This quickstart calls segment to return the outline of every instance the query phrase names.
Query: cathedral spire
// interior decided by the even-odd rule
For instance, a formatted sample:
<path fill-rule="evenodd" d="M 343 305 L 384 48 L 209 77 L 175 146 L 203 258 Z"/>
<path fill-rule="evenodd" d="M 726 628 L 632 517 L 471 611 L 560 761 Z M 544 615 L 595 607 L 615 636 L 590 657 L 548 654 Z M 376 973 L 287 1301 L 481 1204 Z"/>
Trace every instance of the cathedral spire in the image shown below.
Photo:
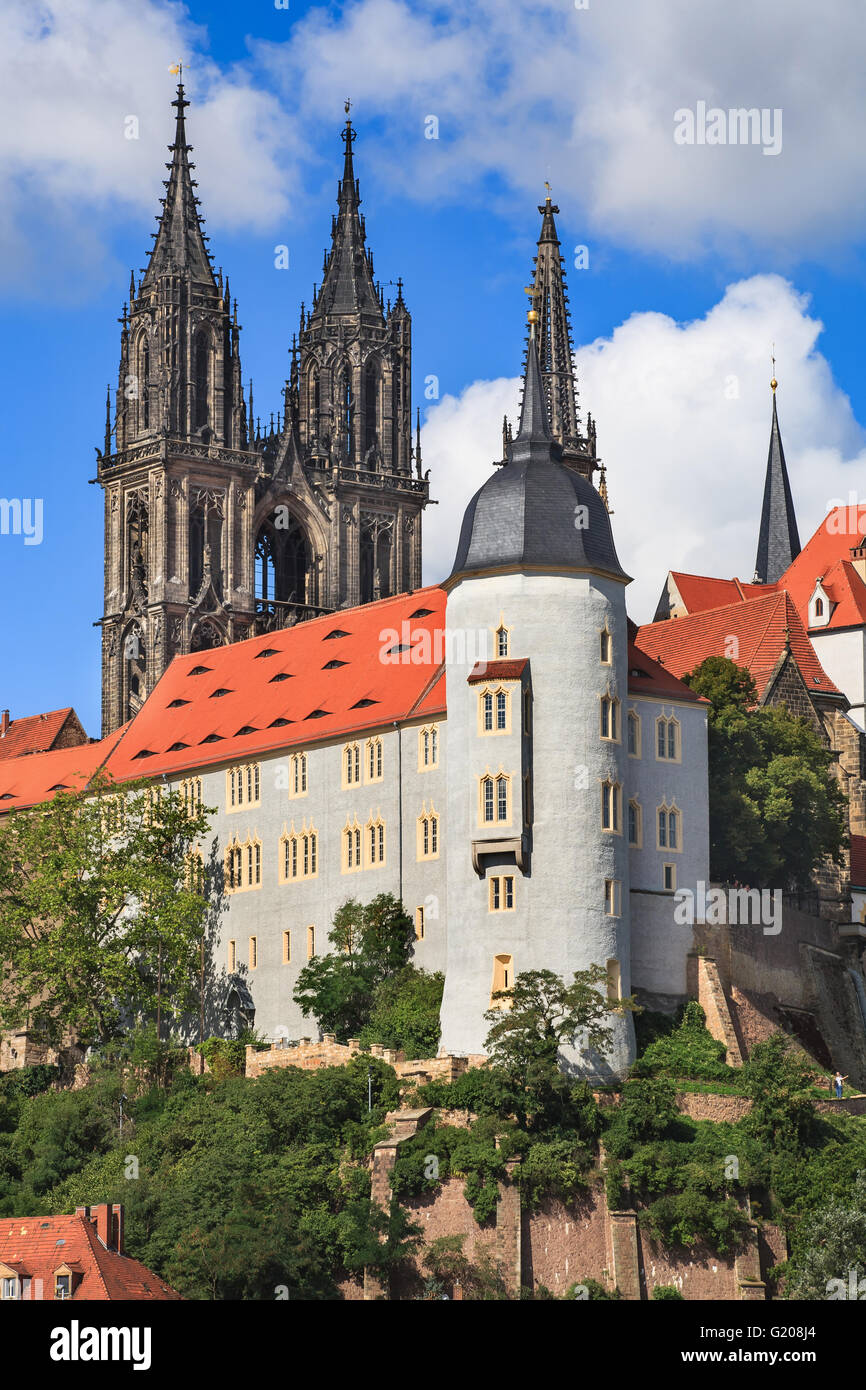
<path fill-rule="evenodd" d="M 563 450 L 563 462 L 590 478 L 597 467 L 593 439 L 582 432 L 577 404 L 572 340 L 566 280 L 555 219 L 560 210 L 553 202 L 548 188 L 545 202 L 537 207 L 543 218 L 538 240 L 532 291 L 533 306 L 538 315 L 537 350 L 547 403 L 550 431 Z"/>
<path fill-rule="evenodd" d="M 159 223 L 143 284 L 148 286 L 164 273 L 186 272 L 193 278 L 215 288 L 216 282 L 206 247 L 207 239 L 202 232 L 197 199 L 194 192 L 196 185 L 191 172 L 196 166 L 188 159 L 193 148 L 187 143 L 184 112 L 189 103 L 185 98 L 183 84 L 179 81 L 176 98 L 172 103 L 177 112 L 174 143 L 168 147 L 173 159 L 165 165 L 169 172 Z"/>
<path fill-rule="evenodd" d="M 358 182 L 354 175 L 353 148 L 356 135 L 349 116 L 350 104 L 347 100 L 345 128 L 341 134 L 345 149 L 343 177 L 338 186 L 338 214 L 332 225 L 332 244 L 327 256 L 322 284 L 316 295 L 312 319 L 323 316 L 365 313 L 374 315 L 380 323 L 383 319 L 383 312 L 375 289 L 370 261 L 366 251 L 363 219 L 358 211 L 361 201 Z"/>
<path fill-rule="evenodd" d="M 776 398 L 777 381 L 775 375 L 771 381 L 772 397 L 772 421 L 755 571 L 755 583 L 776 583 L 799 553 L 801 548 L 792 496 L 778 421 Z"/>
<path fill-rule="evenodd" d="M 533 309 L 529 314 L 530 329 L 519 428 L 513 445 L 551 440 L 551 435 L 548 423 L 548 415 L 537 347 L 537 312 Z"/>

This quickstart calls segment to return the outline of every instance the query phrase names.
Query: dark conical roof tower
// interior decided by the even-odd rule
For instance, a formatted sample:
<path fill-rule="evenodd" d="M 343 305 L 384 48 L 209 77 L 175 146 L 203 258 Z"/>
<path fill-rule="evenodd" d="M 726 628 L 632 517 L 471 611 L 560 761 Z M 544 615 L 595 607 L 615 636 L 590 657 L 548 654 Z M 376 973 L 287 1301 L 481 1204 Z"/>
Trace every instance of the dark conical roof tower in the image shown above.
<path fill-rule="evenodd" d="M 537 349 L 547 405 L 551 433 L 563 450 L 563 462 L 591 480 L 597 467 L 594 424 L 588 416 L 586 432 L 582 430 L 578 409 L 573 349 L 566 279 L 554 215 L 560 212 L 548 193 L 545 202 L 537 208 L 542 215 L 542 226 L 537 245 L 533 283 L 531 290 L 533 307 L 538 315 Z"/>
<path fill-rule="evenodd" d="M 777 381 L 774 377 L 771 383 L 773 397 L 771 431 L 755 570 L 755 583 L 776 583 L 799 553 L 801 548 L 792 496 L 778 421 L 776 398 Z"/>
<path fill-rule="evenodd" d="M 374 283 L 371 258 L 366 249 L 364 220 L 359 211 L 361 200 L 353 165 L 353 146 L 356 135 L 348 115 L 342 137 L 345 148 L 343 177 L 338 186 L 338 214 L 332 225 L 332 244 L 326 258 L 323 282 L 315 298 L 312 319 L 326 315 L 371 314 L 379 323 L 384 321 L 383 309 Z"/>
<path fill-rule="evenodd" d="M 177 110 L 175 142 L 168 147 L 173 159 L 166 166 L 170 176 L 165 182 L 166 194 L 162 201 L 163 208 L 143 283 L 147 287 L 163 274 L 186 273 L 193 279 L 215 288 L 216 283 L 209 257 L 198 211 L 198 201 L 194 191 L 197 186 L 191 172 L 196 166 L 188 160 L 192 149 L 186 138 L 184 112 L 189 103 L 185 98 L 183 84 L 178 82 L 176 99 L 171 103 Z"/>

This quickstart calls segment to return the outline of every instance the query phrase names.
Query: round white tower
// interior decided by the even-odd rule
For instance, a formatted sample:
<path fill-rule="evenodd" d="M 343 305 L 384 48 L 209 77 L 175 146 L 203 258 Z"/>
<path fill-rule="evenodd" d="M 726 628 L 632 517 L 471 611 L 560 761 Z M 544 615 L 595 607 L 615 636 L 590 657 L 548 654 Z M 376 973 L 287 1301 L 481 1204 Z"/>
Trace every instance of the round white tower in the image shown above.
<path fill-rule="evenodd" d="M 447 966 L 442 1012 L 442 1049 L 452 1053 L 483 1053 L 492 991 L 510 986 L 516 973 L 546 968 L 570 982 L 575 972 L 597 964 L 607 969 L 609 995 L 630 993 L 629 897 L 624 722 L 627 689 L 627 625 L 624 591 L 629 579 L 617 560 L 607 509 L 590 481 L 560 463 L 561 450 L 549 431 L 533 323 L 529 342 L 520 425 L 506 461 L 472 499 L 466 511 L 448 591 L 446 642 L 448 704 L 447 907 Z M 635 1055 L 631 1016 L 611 1015 L 615 1042 L 603 1058 L 568 1050 L 563 1060 L 598 1078 L 621 1075 Z M 486 639 L 488 659 L 471 666 L 465 656 Z"/>

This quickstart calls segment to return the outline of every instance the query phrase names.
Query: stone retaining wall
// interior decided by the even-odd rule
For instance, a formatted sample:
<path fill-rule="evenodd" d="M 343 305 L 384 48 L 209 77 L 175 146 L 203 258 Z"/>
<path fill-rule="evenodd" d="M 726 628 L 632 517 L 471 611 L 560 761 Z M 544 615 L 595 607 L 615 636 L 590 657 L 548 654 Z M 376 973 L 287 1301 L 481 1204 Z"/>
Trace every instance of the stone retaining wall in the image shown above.
<path fill-rule="evenodd" d="M 472 1067 L 482 1065 L 486 1060 L 485 1055 L 445 1056 L 427 1059 L 406 1059 L 403 1051 L 395 1051 L 376 1044 L 362 1049 L 359 1040 L 351 1039 L 345 1044 L 338 1043 L 334 1034 L 325 1034 L 321 1040 L 302 1039 L 295 1045 L 277 1042 L 264 1051 L 251 1046 L 246 1047 L 245 1072 L 246 1077 L 257 1077 L 267 1070 L 276 1067 L 297 1067 L 304 1070 L 315 1070 L 325 1067 L 345 1065 L 355 1057 L 362 1054 L 380 1058 L 394 1068 L 400 1078 L 422 1084 L 433 1080 L 451 1082 Z"/>

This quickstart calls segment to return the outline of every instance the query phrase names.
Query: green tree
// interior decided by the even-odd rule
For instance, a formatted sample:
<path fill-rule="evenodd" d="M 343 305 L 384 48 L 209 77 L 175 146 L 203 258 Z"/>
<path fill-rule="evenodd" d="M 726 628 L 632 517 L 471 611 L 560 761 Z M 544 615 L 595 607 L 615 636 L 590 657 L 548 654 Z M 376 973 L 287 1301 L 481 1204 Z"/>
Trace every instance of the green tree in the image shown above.
<path fill-rule="evenodd" d="M 820 1131 L 820 1124 L 813 1105 L 814 1067 L 786 1034 L 780 1032 L 755 1045 L 742 1071 L 745 1091 L 752 1101 L 751 1110 L 743 1122 L 745 1130 L 756 1137 L 769 1153 L 802 1153 L 815 1143 Z"/>
<path fill-rule="evenodd" d="M 800 1225 L 795 1236 L 795 1252 L 785 1280 L 785 1296 L 790 1298 L 816 1300 L 824 1299 L 843 1300 L 851 1298 L 862 1299 L 861 1281 L 866 1281 L 866 1172 L 859 1172 L 853 1191 L 847 1201 L 834 1197 L 810 1213 Z"/>
<path fill-rule="evenodd" d="M 345 1038 L 359 1035 L 370 1018 L 377 988 L 406 967 L 414 940 L 414 926 L 402 905 L 392 894 L 379 894 L 367 905 L 350 899 L 336 913 L 328 939 L 333 949 L 330 953 L 316 957 L 299 973 L 293 996 L 306 1016 L 314 1016 L 323 1030 Z"/>
<path fill-rule="evenodd" d="M 244 1300 L 295 1299 L 307 1301 L 337 1297 L 336 1290 L 321 1248 L 303 1229 L 298 1210 L 288 1202 L 274 1203 L 272 1193 L 263 1192 L 254 1184 L 246 1184 L 237 1191 L 233 1203 L 217 1226 L 196 1224 L 183 1231 L 172 1254 L 166 1275 L 190 1295 L 213 1300 Z"/>
<path fill-rule="evenodd" d="M 574 1099 L 572 1082 L 558 1069 L 558 1054 L 563 1045 L 578 1047 L 585 1053 L 602 1053 L 611 1043 L 614 1034 L 608 1020 L 621 1009 L 635 1007 L 630 999 L 611 1004 L 597 987 L 606 981 L 606 969 L 595 965 L 584 971 L 576 972 L 570 985 L 550 970 L 530 971 L 517 975 L 512 989 L 494 994 L 501 1006 L 492 1008 L 483 1015 L 490 1026 L 485 1045 L 491 1072 L 498 1078 L 522 1128 L 550 1126 L 558 1114 L 562 1123 L 570 1102 Z"/>
<path fill-rule="evenodd" d="M 845 801 L 832 772 L 832 755 L 810 723 L 781 707 L 757 707 L 758 694 L 752 676 L 726 657 L 710 656 L 683 680 L 708 700 L 711 874 L 722 882 L 745 882 L 757 887 L 807 888 L 817 867 L 826 858 L 839 861 L 845 838 Z"/>
<path fill-rule="evenodd" d="M 501 1269 L 490 1251 L 482 1248 L 473 1262 L 463 1251 L 465 1235 L 446 1235 L 435 1239 L 425 1248 L 423 1264 L 428 1273 L 423 1290 L 425 1299 L 452 1299 L 458 1286 L 463 1300 L 484 1301 L 504 1301 L 508 1296 Z"/>
<path fill-rule="evenodd" d="M 706 1027 L 704 1010 L 696 1000 L 690 1000 L 685 1007 L 679 1026 L 672 1031 L 651 1041 L 631 1070 L 631 1076 L 664 1076 L 713 1080 L 723 1080 L 736 1075 L 726 1063 L 726 1046 L 712 1037 Z"/>
<path fill-rule="evenodd" d="M 445 977 L 440 972 L 428 973 L 409 963 L 395 974 L 383 980 L 375 992 L 369 1017 L 360 1034 L 361 1044 L 378 1043 L 390 1048 L 403 1050 L 408 1059 L 432 1057 L 437 1054 L 440 1035 L 440 1009 Z"/>
<path fill-rule="evenodd" d="M 125 1015 L 148 1019 L 194 1007 L 207 911 L 215 888 L 202 860 L 194 857 L 197 844 L 208 831 L 208 808 L 189 808 L 181 794 L 138 781 L 118 789 L 101 776 L 83 791 L 61 792 L 50 802 L 8 814 L 0 826 L 0 961 L 6 962 L 0 992 L 0 1028 L 27 1027 L 34 1038 L 57 1045 L 72 1033 L 81 1045 L 100 1044 L 118 1035 Z"/>

